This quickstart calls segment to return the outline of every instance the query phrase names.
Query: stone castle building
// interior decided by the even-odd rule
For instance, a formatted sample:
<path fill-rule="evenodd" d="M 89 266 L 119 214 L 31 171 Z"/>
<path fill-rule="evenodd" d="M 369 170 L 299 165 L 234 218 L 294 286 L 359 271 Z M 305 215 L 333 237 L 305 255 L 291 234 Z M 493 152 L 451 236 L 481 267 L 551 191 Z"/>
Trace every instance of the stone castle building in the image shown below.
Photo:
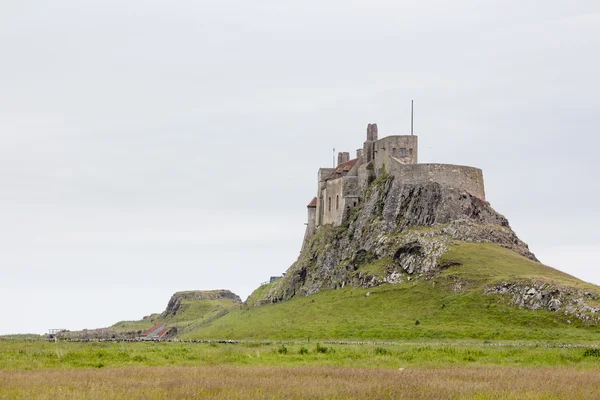
<path fill-rule="evenodd" d="M 463 190 L 484 201 L 485 195 L 482 170 L 472 167 L 446 164 L 418 164 L 418 137 L 411 135 L 388 136 L 381 139 L 378 138 L 378 129 L 376 124 L 369 124 L 367 130 L 367 138 L 362 148 L 357 150 L 356 158 L 350 159 L 349 153 L 343 152 L 338 154 L 337 168 L 320 168 L 318 172 L 318 188 L 317 195 L 308 206 L 308 220 L 305 241 L 312 236 L 319 226 L 329 224 L 340 226 L 348 216 L 351 209 L 360 203 L 366 187 L 384 172 L 407 184 L 420 184 L 433 182 Z"/>

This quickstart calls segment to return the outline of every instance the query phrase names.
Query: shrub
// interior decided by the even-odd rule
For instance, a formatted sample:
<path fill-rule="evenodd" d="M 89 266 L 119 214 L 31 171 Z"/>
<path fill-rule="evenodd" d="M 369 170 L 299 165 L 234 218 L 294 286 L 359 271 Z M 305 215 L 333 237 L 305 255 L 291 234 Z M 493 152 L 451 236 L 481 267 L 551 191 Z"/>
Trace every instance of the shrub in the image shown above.
<path fill-rule="evenodd" d="M 389 354 L 389 350 L 386 349 L 382 347 L 376 347 L 374 351 L 376 355 L 385 355 Z"/>
<path fill-rule="evenodd" d="M 416 320 L 415 323 L 416 326 L 420 325 L 420 321 L 418 320 Z"/>
<path fill-rule="evenodd" d="M 583 356 L 586 357 L 600 357 L 600 348 L 590 348 L 585 350 Z"/>
<path fill-rule="evenodd" d="M 325 354 L 333 350 L 325 346 L 322 346 L 318 343 L 317 342 L 316 348 L 316 352 L 319 353 Z"/>
<path fill-rule="evenodd" d="M 303 347 L 301 347 L 299 351 L 300 354 L 303 355 L 308 354 L 308 352 L 309 352 L 307 348 Z"/>
<path fill-rule="evenodd" d="M 278 353 L 281 354 L 287 354 L 288 350 L 286 346 L 282 344 L 278 349 Z"/>

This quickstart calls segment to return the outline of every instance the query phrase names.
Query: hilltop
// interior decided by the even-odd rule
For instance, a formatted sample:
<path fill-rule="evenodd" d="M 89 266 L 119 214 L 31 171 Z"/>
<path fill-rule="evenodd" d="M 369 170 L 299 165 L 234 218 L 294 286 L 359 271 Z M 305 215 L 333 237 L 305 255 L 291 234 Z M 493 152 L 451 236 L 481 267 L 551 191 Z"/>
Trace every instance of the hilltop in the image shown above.
<path fill-rule="evenodd" d="M 167 324 L 168 326 L 177 328 L 177 333 L 180 334 L 203 325 L 224 315 L 231 309 L 242 304 L 242 300 L 235 294 L 228 290 L 196 290 L 194 291 L 184 291 L 173 294 L 169 301 L 165 310 L 159 314 L 154 314 L 144 318 L 142 321 L 122 321 L 115 324 L 112 328 L 123 329 L 146 329 L 160 322 Z"/>

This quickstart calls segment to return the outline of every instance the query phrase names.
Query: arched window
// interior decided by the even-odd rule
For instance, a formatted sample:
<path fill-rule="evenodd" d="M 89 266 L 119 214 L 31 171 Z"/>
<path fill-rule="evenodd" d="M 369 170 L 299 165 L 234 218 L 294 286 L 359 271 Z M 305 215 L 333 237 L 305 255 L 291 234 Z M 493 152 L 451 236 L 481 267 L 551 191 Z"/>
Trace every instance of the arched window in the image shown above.
<path fill-rule="evenodd" d="M 331 211 L 331 197 L 328 197 L 328 211 Z"/>
<path fill-rule="evenodd" d="M 339 195 L 337 195 L 336 198 L 336 210 L 340 209 L 339 208 Z"/>

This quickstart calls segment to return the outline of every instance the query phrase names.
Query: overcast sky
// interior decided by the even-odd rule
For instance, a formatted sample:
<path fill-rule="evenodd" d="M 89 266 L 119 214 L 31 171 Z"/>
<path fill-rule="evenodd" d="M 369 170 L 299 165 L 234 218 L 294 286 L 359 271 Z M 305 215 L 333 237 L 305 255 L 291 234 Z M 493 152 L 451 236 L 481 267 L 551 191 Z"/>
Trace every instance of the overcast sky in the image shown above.
<path fill-rule="evenodd" d="M 415 132 L 420 138 L 420 161 L 472 165 L 483 169 L 488 199 L 544 263 L 600 285 L 599 139 L 600 117 L 600 2 L 596 0 L 400 0 L 208 1 L 25 0 L 0 2 L 0 302 L 2 309 L 0 333 L 43 332 L 50 328 L 94 328 L 163 311 L 172 293 L 183 290 L 228 288 L 244 298 L 263 281 L 286 270 L 298 256 L 305 227 L 306 206 L 316 193 L 317 168 L 332 165 L 332 148 L 353 152 L 363 144 L 367 123 L 378 122 L 380 137 L 410 133 L 410 99 L 415 99 Z"/>

